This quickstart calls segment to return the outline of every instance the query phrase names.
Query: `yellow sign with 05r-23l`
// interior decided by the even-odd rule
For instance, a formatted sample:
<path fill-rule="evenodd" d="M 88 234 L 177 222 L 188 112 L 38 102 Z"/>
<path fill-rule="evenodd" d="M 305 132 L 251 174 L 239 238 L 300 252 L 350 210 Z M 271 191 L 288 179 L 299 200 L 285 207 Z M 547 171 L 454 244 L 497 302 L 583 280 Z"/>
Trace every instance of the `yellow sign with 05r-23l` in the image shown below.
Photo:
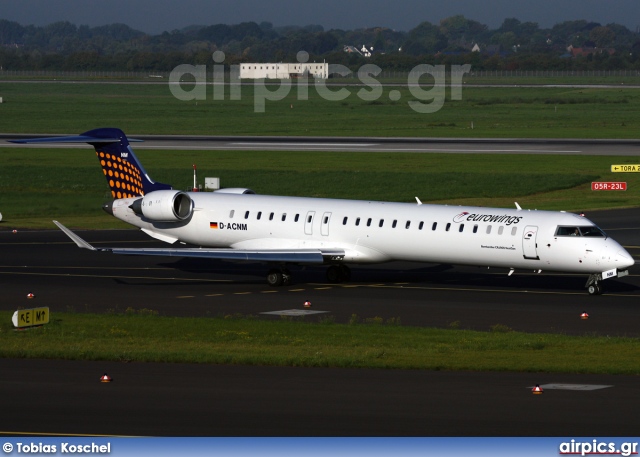
<path fill-rule="evenodd" d="M 50 313 L 48 307 L 41 307 L 43 308 L 25 309 L 14 312 L 12 320 L 14 327 L 19 328 L 23 328 L 42 325 L 49 323 L 49 317 Z"/>
<path fill-rule="evenodd" d="M 640 165 L 636 164 L 623 164 L 619 165 L 611 165 L 611 172 L 640 172 Z"/>

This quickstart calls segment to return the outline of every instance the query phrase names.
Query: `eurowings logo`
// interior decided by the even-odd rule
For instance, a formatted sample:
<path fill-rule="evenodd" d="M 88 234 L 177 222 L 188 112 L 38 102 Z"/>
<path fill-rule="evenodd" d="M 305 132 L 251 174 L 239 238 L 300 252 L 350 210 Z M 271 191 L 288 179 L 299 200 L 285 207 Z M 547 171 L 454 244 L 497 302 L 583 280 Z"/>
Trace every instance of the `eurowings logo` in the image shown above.
<path fill-rule="evenodd" d="M 480 222 L 499 223 L 503 223 L 508 226 L 508 225 L 520 223 L 518 222 L 524 217 L 520 216 L 498 215 L 484 214 L 471 214 L 468 212 L 462 212 L 454 217 L 453 220 L 456 223 L 460 223 L 465 221 L 470 222 Z"/>
<path fill-rule="evenodd" d="M 454 217 L 453 220 L 455 223 L 459 223 L 463 221 L 469 214 L 469 212 L 462 212 Z"/>

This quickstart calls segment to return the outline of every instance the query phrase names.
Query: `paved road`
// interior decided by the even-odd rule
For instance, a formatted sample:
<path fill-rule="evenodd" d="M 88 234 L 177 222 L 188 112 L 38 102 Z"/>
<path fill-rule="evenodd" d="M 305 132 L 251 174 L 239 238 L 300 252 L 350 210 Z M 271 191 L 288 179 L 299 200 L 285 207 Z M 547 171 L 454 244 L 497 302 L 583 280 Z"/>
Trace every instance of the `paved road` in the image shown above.
<path fill-rule="evenodd" d="M 203 365 L 21 360 L 0 360 L 1 433 L 215 436 L 573 436 L 637 435 L 636 417 L 640 402 L 640 385 L 635 376 L 522 373 L 485 373 L 214 366 Z M 159 310 L 162 315 L 203 316 L 237 312 L 276 319 L 261 312 L 301 308 L 304 300 L 312 300 L 314 310 L 326 310 L 342 323 L 355 313 L 362 317 L 400 317 L 403 325 L 445 327 L 457 321 L 461 328 L 488 330 L 497 323 L 528 332 L 640 336 L 640 278 L 635 269 L 628 278 L 609 280 L 605 296 L 587 296 L 582 276 L 518 273 L 508 278 L 505 271 L 402 263 L 354 269 L 353 283 L 338 286 L 325 283 L 322 269 L 295 270 L 295 285 L 274 290 L 264 284 L 265 266 L 258 264 L 241 264 L 120 256 L 77 249 L 60 231 L 4 231 L 0 231 L 0 268 L 0 310 L 10 310 L 33 303 L 26 299 L 27 292 L 35 292 L 38 305 L 46 303 L 54 311 L 100 312 L 132 306 Z M 640 256 L 640 209 L 587 214 L 629 249 L 637 260 Z M 151 245 L 155 244 L 134 230 L 80 232 L 89 241 L 102 246 Z M 610 387 L 589 391 L 546 389 L 542 396 L 531 395 L 531 385 L 548 383 L 605 385 Z M 97 382 L 103 371 L 115 378 L 109 385 Z M 586 322 L 578 317 L 586 310 L 591 316 Z"/>

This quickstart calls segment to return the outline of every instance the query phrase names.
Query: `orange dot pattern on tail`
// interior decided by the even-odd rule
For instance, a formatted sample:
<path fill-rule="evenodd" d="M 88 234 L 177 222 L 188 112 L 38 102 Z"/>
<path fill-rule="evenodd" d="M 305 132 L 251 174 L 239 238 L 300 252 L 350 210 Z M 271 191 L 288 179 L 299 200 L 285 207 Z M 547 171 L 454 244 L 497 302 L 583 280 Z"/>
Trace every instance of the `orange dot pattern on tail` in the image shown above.
<path fill-rule="evenodd" d="M 144 195 L 142 188 L 141 176 L 139 170 L 125 160 L 112 154 L 107 153 L 97 150 L 96 154 L 98 157 L 104 174 L 107 178 L 108 182 L 113 198 L 133 198 Z"/>

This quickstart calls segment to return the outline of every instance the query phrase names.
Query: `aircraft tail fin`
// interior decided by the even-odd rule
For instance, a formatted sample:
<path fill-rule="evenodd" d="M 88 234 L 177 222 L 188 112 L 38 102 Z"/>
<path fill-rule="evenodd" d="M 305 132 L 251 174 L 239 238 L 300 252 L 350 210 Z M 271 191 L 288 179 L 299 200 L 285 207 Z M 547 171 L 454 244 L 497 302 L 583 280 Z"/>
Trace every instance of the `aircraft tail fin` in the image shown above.
<path fill-rule="evenodd" d="M 173 189 L 170 185 L 153 181 L 144 169 L 130 146 L 130 141 L 141 141 L 139 140 L 129 140 L 121 129 L 113 128 L 100 128 L 85 132 L 77 136 L 73 136 L 16 140 L 10 141 L 14 143 L 87 143 L 93 146 L 112 194 L 113 198 L 135 198 L 156 190 Z"/>

